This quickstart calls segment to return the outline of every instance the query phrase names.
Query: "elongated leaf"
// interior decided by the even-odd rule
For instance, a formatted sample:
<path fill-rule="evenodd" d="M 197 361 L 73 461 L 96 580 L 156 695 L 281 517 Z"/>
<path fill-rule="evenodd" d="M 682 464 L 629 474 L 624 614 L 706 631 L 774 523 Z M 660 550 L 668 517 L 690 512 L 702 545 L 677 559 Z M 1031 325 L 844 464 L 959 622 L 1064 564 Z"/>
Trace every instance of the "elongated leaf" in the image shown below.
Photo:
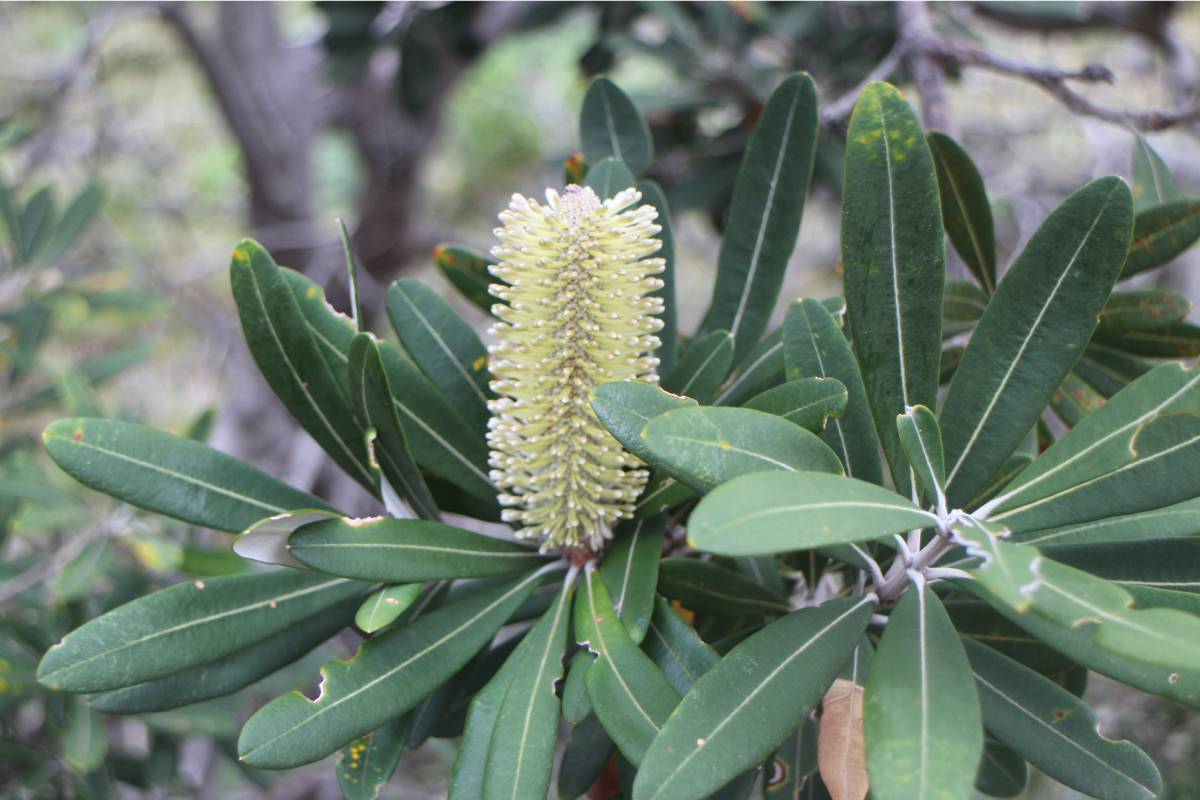
<path fill-rule="evenodd" d="M 636 177 L 624 162 L 610 157 L 595 163 L 589 170 L 584 185 L 594 190 L 601 200 L 611 199 L 624 189 L 634 187 L 636 183 Z"/>
<path fill-rule="evenodd" d="M 704 408 L 681 408 L 651 419 L 642 434 L 652 464 L 696 491 L 704 493 L 729 480 L 749 473 L 770 470 L 806 470 L 841 474 L 841 465 L 836 455 L 815 435 L 774 415 L 749 409 L 708 407 Z"/>
<path fill-rule="evenodd" d="M 671 393 L 693 398 L 701 404 L 710 403 L 728 374 L 734 358 L 734 340 L 727 331 L 719 330 L 707 334 L 691 342 L 672 369 L 661 381 L 662 388 Z"/>
<path fill-rule="evenodd" d="M 771 760 L 764 790 L 765 800 L 797 800 L 804 797 L 803 791 L 807 780 L 817 769 L 817 724 L 815 719 L 808 717 L 801 724 L 780 746 Z"/>
<path fill-rule="evenodd" d="M 1135 218 L 1133 238 L 1125 265 L 1121 274 L 1122 279 L 1162 266 L 1193 245 L 1200 236 L 1200 200 L 1176 200 L 1165 204 L 1139 210 Z"/>
<path fill-rule="evenodd" d="M 625 449 L 644 460 L 650 458 L 650 452 L 641 436 L 642 431 L 651 419 L 674 409 L 685 407 L 696 407 L 696 401 L 669 393 L 651 384 L 637 381 L 624 381 L 602 384 L 593 391 L 592 406 L 600 420 Z"/>
<path fill-rule="evenodd" d="M 855 479 L 810 472 L 781 472 L 744 476 L 724 484 L 708 494 L 691 514 L 688 528 L 689 542 L 695 548 L 724 555 L 760 555 L 868 540 L 934 524 L 937 516 L 919 509 L 909 501 L 888 490 Z"/>
<path fill-rule="evenodd" d="M 332 508 L 321 499 L 287 485 L 247 463 L 217 451 L 201 443 L 128 422 L 79 418 L 59 420 L 48 425 L 42 436 L 48 453 L 62 469 L 84 484 L 132 504 L 194 524 L 232 532 L 240 531 L 266 516 L 297 508 Z"/>
<path fill-rule="evenodd" d="M 612 599 L 615 610 L 635 644 L 640 644 L 645 636 L 652 615 L 661 553 L 667 520 L 664 513 L 651 518 L 626 521 L 619 526 L 613 541 L 606 554 L 600 573 Z"/>
<path fill-rule="evenodd" d="M 801 377 L 834 378 L 846 387 L 848 394 L 847 405 L 841 416 L 831 422 L 822 435 L 823 440 L 841 457 L 847 475 L 874 483 L 882 483 L 882 469 L 879 456 L 879 442 L 857 360 L 837 322 L 823 304 L 813 299 L 803 299 L 792 304 L 785 317 L 784 326 L 785 366 L 789 380 Z"/>
<path fill-rule="evenodd" d="M 352 597 L 304 619 L 245 648 L 214 661 L 186 669 L 156 680 L 93 695 L 90 699 L 91 706 L 102 712 L 128 714 L 154 712 L 176 708 L 238 691 L 300 658 L 349 624 L 353 611 L 360 601 Z"/>
<path fill-rule="evenodd" d="M 493 305 L 500 302 L 489 293 L 489 286 L 494 283 L 503 283 L 489 273 L 488 267 L 497 262 L 492 258 L 463 247 L 442 244 L 434 248 L 433 257 L 436 266 L 452 285 L 467 299 L 489 314 Z"/>
<path fill-rule="evenodd" d="M 104 203 L 105 195 L 103 186 L 93 180 L 80 191 L 64 211 L 40 257 L 43 262 L 53 264 L 66 255 L 91 225 Z"/>
<path fill-rule="evenodd" d="M 1135 134 L 1132 159 L 1133 183 L 1133 194 L 1136 209 L 1139 211 L 1180 199 L 1181 195 L 1173 177 L 1161 157 L 1140 134 Z"/>
<path fill-rule="evenodd" d="M 1029 768 L 1025 759 L 1004 745 L 989 737 L 985 737 L 984 751 L 975 781 L 976 790 L 992 797 L 1017 797 L 1023 793 L 1029 781 Z"/>
<path fill-rule="evenodd" d="M 784 273 L 795 244 L 814 165 L 819 127 L 816 89 L 811 77 L 801 72 L 786 79 L 771 93 L 748 144 L 736 180 L 718 262 L 718 272 L 711 303 L 701 326 L 701 331 L 729 330 L 735 339 L 738 359 L 754 347 L 765 330 L 782 286 Z"/>
<path fill-rule="evenodd" d="M 944 340 L 960 335 L 973 329 L 986 309 L 989 299 L 987 294 L 973 283 L 963 280 L 951 279 L 946 282 L 943 298 L 942 323 L 942 333 Z"/>
<path fill-rule="evenodd" d="M 53 195 L 49 187 L 42 187 L 30 197 L 20 215 L 19 231 L 21 236 L 19 250 L 25 260 L 37 259 L 41 251 L 49 241 L 57 223 L 57 210 Z"/>
<path fill-rule="evenodd" d="M 389 318 L 404 348 L 428 378 L 446 397 L 454 399 L 456 407 L 468 422 L 481 431 L 485 430 L 490 416 L 486 403 L 491 395 L 488 385 L 487 351 L 471 326 L 436 292 L 415 279 L 401 278 L 388 288 L 386 305 Z"/>
<path fill-rule="evenodd" d="M 1104 333 L 1096 340 L 1131 354 L 1152 358 L 1192 358 L 1200 354 L 1200 327 L 1186 322 L 1172 322 L 1151 330 L 1131 330 Z"/>
<path fill-rule="evenodd" d="M 567 643 L 570 602 L 574 583 L 565 582 L 554 604 L 524 639 L 514 656 L 522 661 L 525 668 L 514 676 L 499 708 L 489 750 L 483 790 L 487 797 L 506 798 L 545 797 L 550 783 L 558 731 L 559 701 L 555 693 L 555 685 L 562 675 L 562 659 Z"/>
<path fill-rule="evenodd" d="M 1041 551 L 1046 557 L 1120 585 L 1136 584 L 1181 591 L 1200 591 L 1200 540 L 1188 538 L 1090 544 L 1060 545 L 1042 547 Z"/>
<path fill-rule="evenodd" d="M 103 717 L 91 708 L 83 697 L 68 697 L 67 702 L 65 728 L 62 739 L 63 759 L 67 766 L 80 775 L 85 775 L 102 766 L 108 751 L 108 742 Z"/>
<path fill-rule="evenodd" d="M 396 620 L 418 597 L 422 588 L 420 583 L 386 586 L 375 592 L 360 604 L 354 618 L 354 624 L 365 633 L 374 633 L 386 627 Z"/>
<path fill-rule="evenodd" d="M 1200 432 L 1193 423 L 1200 408 L 1200 371 L 1171 363 L 1154 369 L 1108 400 L 1101 408 L 1088 415 L 1011 482 L 1002 493 L 979 509 L 980 513 L 1017 531 L 1054 527 L 1158 508 L 1190 498 L 1196 493 L 1188 475 L 1194 467 L 1194 452 Z"/>
<path fill-rule="evenodd" d="M 747 399 L 782 383 L 785 379 L 782 327 L 779 327 L 762 339 L 750 352 L 745 355 L 737 366 L 735 374 L 714 400 L 713 405 L 742 406 Z"/>
<path fill-rule="evenodd" d="M 76 629 L 46 653 L 38 669 L 38 681 L 59 691 L 89 692 L 115 689 L 150 681 L 236 652 L 366 589 L 356 582 L 292 570 L 278 570 L 182 583 L 132 601 Z"/>
<path fill-rule="evenodd" d="M 592 657 L 580 649 L 573 656 L 562 690 L 562 710 L 564 718 L 576 725 L 593 713 L 591 702 L 588 696 L 584 682 L 587 670 L 591 665 Z"/>
<path fill-rule="evenodd" d="M 558 772 L 557 791 L 560 800 L 573 800 L 585 794 L 600 776 L 609 762 L 615 746 L 594 714 L 587 717 L 575 726 L 565 748 Z"/>
<path fill-rule="evenodd" d="M 895 433 L 894 418 L 910 405 L 936 406 L 941 336 L 940 326 L 945 266 L 945 245 L 933 159 L 915 114 L 893 86 L 876 82 L 864 89 L 851 116 L 847 138 L 841 235 L 848 317 L 871 408 L 898 492 L 908 496 L 911 480 Z"/>
<path fill-rule="evenodd" d="M 656 223 L 661 229 L 656 237 L 663 245 L 655 255 L 665 261 L 665 268 L 657 277 L 663 281 L 663 286 L 651 294 L 663 299 L 663 310 L 658 318 L 664 323 L 657 335 L 660 341 L 657 353 L 659 360 L 658 370 L 660 375 L 668 374 L 673 367 L 676 359 L 678 329 L 675 278 L 675 252 L 672 217 L 666 197 L 661 187 L 654 180 L 643 180 L 636 185 L 642 196 L 642 202 L 653 206 L 658 213 Z"/>
<path fill-rule="evenodd" d="M 656 595 L 654 611 L 643 646 L 677 692 L 682 696 L 688 692 L 696 680 L 720 660 L 720 655 L 702 640 L 694 628 L 677 615 L 667 600 Z"/>
<path fill-rule="evenodd" d="M 269 254 L 257 242 L 246 239 L 235 248 L 231 269 L 232 289 L 248 346 L 266 381 L 295 419 L 349 475 L 374 494 L 378 492 L 377 483 L 370 470 L 363 432 L 355 422 L 343 384 L 330 369 L 310 331 L 304 316 L 284 275 Z"/>
<path fill-rule="evenodd" d="M 408 441 L 392 400 L 393 394 L 378 345 L 372 334 L 364 333 L 355 337 L 349 351 L 348 376 L 353 408 L 360 422 L 366 430 L 375 432 L 371 454 L 381 469 L 388 486 L 393 487 L 420 518 L 432 520 L 441 518 L 436 504 L 411 452 Z M 384 487 L 384 499 L 388 502 L 387 488 Z"/>
<path fill-rule="evenodd" d="M 245 723 L 237 745 L 241 759 L 252 766 L 275 769 L 293 767 L 322 758 L 353 739 L 403 714 L 463 666 L 491 637 L 532 590 L 541 574 L 535 572 L 418 617 L 410 624 L 397 627 L 365 643 L 354 660 L 333 662 L 323 667 L 323 692 L 313 701 L 298 692 L 282 695 L 263 707 Z"/>
<path fill-rule="evenodd" d="M 1151 365 L 1136 357 L 1111 348 L 1096 344 L 1091 342 L 1074 366 L 1072 370 L 1106 397 L 1110 397 L 1151 369 Z"/>
<path fill-rule="evenodd" d="M 922 583 L 910 587 L 891 614 L 872 663 L 866 686 L 865 725 L 867 740 L 867 765 L 870 773 L 872 794 L 879 800 L 924 800 L 969 797 L 983 748 L 983 733 L 978 700 L 969 665 L 954 626 L 936 594 Z"/>
<path fill-rule="evenodd" d="M 746 639 L 696 682 L 648 750 L 634 785 L 634 800 L 691 798 L 712 792 L 746 769 L 762 762 L 801 722 L 822 697 L 864 631 L 874 604 L 874 597 L 837 599 L 821 606 L 793 612 Z"/>
<path fill-rule="evenodd" d="M 1108 740 L 1099 734 L 1099 722 L 1092 710 L 1073 695 L 1050 680 L 991 649 L 967 639 L 965 645 L 978 689 L 985 724 L 990 732 L 1053 778 L 1086 794 L 1118 800 L 1146 800 L 1157 797 L 1163 785 L 1158 771 L 1146 754 L 1129 742 Z"/>
<path fill-rule="evenodd" d="M 1042 674 L 1055 675 L 1066 672 L 1074 665 L 1072 661 L 1014 623 L 986 602 L 974 597 L 956 597 L 946 601 L 945 606 L 959 634 L 977 641 Z"/>
<path fill-rule="evenodd" d="M 678 600 L 692 610 L 730 617 L 771 613 L 785 613 L 791 609 L 786 599 L 762 587 L 751 579 L 713 563 L 690 558 L 672 557 L 661 561 L 659 576 L 659 590 L 667 597 Z"/>
<path fill-rule="evenodd" d="M 840 382 L 832 378 L 796 378 L 752 398 L 745 403 L 746 408 L 771 413 L 815 433 L 821 433 L 825 428 L 827 419 L 839 417 L 845 408 L 848 398 L 847 388 Z"/>
<path fill-rule="evenodd" d="M 912 469 L 916 487 L 925 506 L 933 505 L 944 511 L 946 505 L 944 492 L 945 468 L 941 435 L 936 416 L 926 406 L 915 406 L 897 417 L 897 430 L 901 446 Z"/>
<path fill-rule="evenodd" d="M 580 600 L 575 607 L 575 635 L 597 658 L 587 671 L 585 682 L 595 713 L 624 756 L 637 766 L 644 753 L 679 700 L 679 696 L 652 660 L 633 643 L 617 616 L 603 581 L 593 576 L 592 570 L 585 570 Z"/>
<path fill-rule="evenodd" d="M 1076 425 L 1085 417 L 1103 405 L 1105 398 L 1083 378 L 1071 371 L 1050 397 L 1050 407 L 1062 422 L 1069 427 Z"/>
<path fill-rule="evenodd" d="M 487 536 L 435 522 L 380 517 L 366 520 L 328 520 L 305 525 L 292 534 L 288 542 L 289 551 L 301 562 L 324 572 L 369 580 L 403 583 L 439 579 L 472 578 L 505 575 L 532 569 L 545 561 L 536 550 L 524 545 Z"/>
<path fill-rule="evenodd" d="M 1200 534 L 1200 497 L 1167 506 L 1143 512 L 1099 519 L 1060 527 L 1014 534 L 1013 541 L 1033 545 L 1068 545 L 1114 543 L 1196 536 Z"/>
<path fill-rule="evenodd" d="M 951 507 L 959 507 L 973 498 L 1017 447 L 1087 343 L 1122 264 L 1128 245 L 1132 216 L 1129 189 L 1121 179 L 1111 176 L 1094 181 L 1074 193 L 1043 223 L 1003 279 L 980 322 L 949 387 L 941 414 L 947 466 L 947 491 Z"/>
<path fill-rule="evenodd" d="M 927 136 L 936 168 L 944 226 L 955 249 L 972 274 L 989 294 L 994 291 L 996 284 L 996 265 L 994 231 L 990 206 L 982 178 L 966 151 L 950 137 L 941 132 L 932 132 Z"/>
<path fill-rule="evenodd" d="M 336 771 L 339 788 L 345 800 L 375 800 L 381 788 L 389 782 L 403 752 L 408 728 L 408 718 L 400 718 L 352 742 L 340 753 Z"/>
<path fill-rule="evenodd" d="M 1191 311 L 1191 304 L 1185 296 L 1172 290 L 1156 289 L 1142 289 L 1131 291 L 1115 292 L 1109 297 L 1101 314 L 1094 338 L 1131 330 L 1152 330 L 1173 322 L 1183 321 Z"/>
<path fill-rule="evenodd" d="M 612 158 L 625 162 L 633 173 L 640 175 L 646 171 L 653 159 L 653 143 L 646 123 L 628 96 L 608 78 L 598 77 L 591 84 L 582 104 L 580 127 L 583 152 L 588 161 L 594 163 L 606 158 Z"/>

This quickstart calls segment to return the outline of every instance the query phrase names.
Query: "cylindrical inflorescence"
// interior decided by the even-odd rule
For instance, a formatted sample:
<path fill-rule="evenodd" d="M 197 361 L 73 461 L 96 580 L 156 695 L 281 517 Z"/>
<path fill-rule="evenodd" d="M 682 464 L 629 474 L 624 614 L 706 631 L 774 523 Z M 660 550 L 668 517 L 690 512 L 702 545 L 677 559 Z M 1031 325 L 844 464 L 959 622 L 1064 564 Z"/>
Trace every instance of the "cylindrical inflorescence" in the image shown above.
<path fill-rule="evenodd" d="M 591 407 L 592 390 L 601 383 L 623 380 L 657 381 L 661 298 L 649 296 L 664 284 L 655 275 L 665 269 L 664 259 L 648 257 L 660 248 L 653 206 L 634 207 L 642 195 L 629 188 L 602 202 L 591 188 L 570 186 L 561 194 L 547 189 L 547 205 L 516 194 L 499 217 L 504 226 L 494 231 L 502 243 L 491 251 L 499 261 L 490 272 L 503 283 L 490 286 L 491 293 L 504 302 L 492 307 L 498 321 L 490 331 L 498 342 L 490 348 L 491 385 L 499 398 L 492 400 L 489 433 L 491 477 L 499 489 L 506 521 L 522 523 L 519 536 L 542 540 L 542 549 L 601 548 L 618 520 L 632 515 L 633 505 L 647 479 L 647 470 L 602 427 Z"/>

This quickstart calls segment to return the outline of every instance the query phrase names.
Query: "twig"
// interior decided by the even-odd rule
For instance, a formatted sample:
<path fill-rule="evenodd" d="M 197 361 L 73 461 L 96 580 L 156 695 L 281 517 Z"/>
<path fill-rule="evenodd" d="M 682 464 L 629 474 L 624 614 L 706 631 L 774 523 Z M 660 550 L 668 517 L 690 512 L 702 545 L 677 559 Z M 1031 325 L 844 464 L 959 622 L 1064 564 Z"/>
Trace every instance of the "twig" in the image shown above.
<path fill-rule="evenodd" d="M 924 126 L 930 130 L 947 130 L 949 121 L 943 73 L 930 51 L 921 46 L 922 42 L 933 39 L 934 35 L 926 3 L 922 0 L 913 0 L 896 5 L 896 18 L 901 41 L 908 44 L 906 61 L 920 99 L 921 115 Z"/>
<path fill-rule="evenodd" d="M 821 121 L 824 126 L 829 127 L 840 124 L 850 115 L 859 96 L 870 83 L 886 79 L 899 67 L 905 55 L 907 43 L 901 39 L 858 85 L 848 92 L 824 106 L 821 112 Z"/>

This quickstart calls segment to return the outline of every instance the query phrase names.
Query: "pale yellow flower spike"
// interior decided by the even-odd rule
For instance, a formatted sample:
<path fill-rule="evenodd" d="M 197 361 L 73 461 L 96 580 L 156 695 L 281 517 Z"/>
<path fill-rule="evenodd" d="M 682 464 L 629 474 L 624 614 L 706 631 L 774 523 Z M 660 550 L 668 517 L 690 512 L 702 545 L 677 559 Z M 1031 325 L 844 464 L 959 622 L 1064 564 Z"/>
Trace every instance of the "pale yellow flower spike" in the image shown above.
<path fill-rule="evenodd" d="M 491 386 L 499 397 L 491 401 L 489 433 L 491 478 L 500 490 L 505 521 L 521 523 L 520 537 L 541 539 L 543 550 L 603 547 L 618 519 L 630 517 L 648 474 L 639 460 L 624 450 L 597 420 L 590 401 L 595 386 L 615 380 L 659 381 L 656 372 L 662 298 L 647 296 L 664 285 L 655 275 L 666 267 L 662 258 L 650 258 L 661 246 L 653 206 L 633 207 L 642 196 L 629 188 L 602 202 L 591 188 L 568 186 L 562 195 L 548 189 L 546 206 L 517 194 L 499 217 L 504 226 L 494 232 L 502 243 L 491 251 L 500 262 L 489 271 L 507 285 L 491 285 L 490 292 L 505 303 L 492 307 L 498 321 L 490 331 L 499 342 L 490 349 Z"/>

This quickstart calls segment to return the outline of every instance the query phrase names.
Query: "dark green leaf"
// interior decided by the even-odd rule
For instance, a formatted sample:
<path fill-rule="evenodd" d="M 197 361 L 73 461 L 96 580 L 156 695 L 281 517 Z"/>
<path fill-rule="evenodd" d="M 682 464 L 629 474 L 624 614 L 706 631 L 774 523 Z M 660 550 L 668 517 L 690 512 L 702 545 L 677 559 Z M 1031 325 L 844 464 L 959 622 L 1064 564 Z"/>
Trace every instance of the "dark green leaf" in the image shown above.
<path fill-rule="evenodd" d="M 1106 397 L 1110 397 L 1151 369 L 1151 365 L 1136 357 L 1111 348 L 1096 344 L 1090 343 L 1072 369 L 1090 385 Z"/>
<path fill-rule="evenodd" d="M 1152 330 L 1132 330 L 1115 333 L 1105 332 L 1096 340 L 1131 354 L 1146 357 L 1168 359 L 1189 359 L 1200 355 L 1200 326 L 1185 322 L 1173 322 Z"/>
<path fill-rule="evenodd" d="M 1117 177 L 1099 178 L 1071 195 L 1041 226 L 1004 277 L 975 332 L 950 385 L 940 416 L 946 452 L 947 490 L 951 507 L 960 507 L 975 496 L 1019 445 L 1088 341 L 1125 257 L 1132 218 L 1129 188 Z"/>
<path fill-rule="evenodd" d="M 1029 769 L 1025 759 L 1007 747 L 991 738 L 986 738 L 983 754 L 975 780 L 975 789 L 991 797 L 1017 797 L 1023 793 L 1029 781 Z"/>
<path fill-rule="evenodd" d="M 786 598 L 774 594 L 747 577 L 710 562 L 697 560 L 693 558 L 673 557 L 661 560 L 658 590 L 668 598 L 676 599 L 691 610 L 733 618 L 752 615 L 787 613 L 791 607 Z"/>
<path fill-rule="evenodd" d="M 1020 533 L 1013 536 L 1014 541 L 1026 544 L 1049 545 L 1065 545 L 1128 542 L 1200 535 L 1200 497 L 1163 507 L 1136 513 L 1110 517 L 1048 529 Z"/>
<path fill-rule="evenodd" d="M 421 584 L 416 583 L 386 586 L 378 590 L 361 603 L 354 617 L 354 624 L 365 633 L 374 633 L 386 627 L 396 620 L 417 598 L 421 591 Z"/>
<path fill-rule="evenodd" d="M 691 514 L 688 527 L 689 542 L 694 548 L 725 555 L 761 555 L 869 540 L 935 524 L 936 515 L 922 510 L 893 492 L 855 479 L 812 472 L 780 472 L 744 476 L 724 484 L 708 494 Z"/>
<path fill-rule="evenodd" d="M 654 611 L 643 646 L 648 655 L 653 659 L 670 683 L 681 696 L 686 694 L 697 679 L 720 660 L 718 653 L 702 640 L 694 628 L 677 615 L 667 600 L 656 595 Z"/>
<path fill-rule="evenodd" d="M 1042 674 L 1051 675 L 1064 672 L 1074 666 L 1072 661 L 1014 623 L 986 602 L 971 596 L 958 596 L 946 601 L 945 606 L 959 634 L 984 644 Z"/>
<path fill-rule="evenodd" d="M 1141 289 L 1132 291 L 1114 292 L 1108 299 L 1100 315 L 1100 321 L 1094 336 L 1101 338 L 1132 330 L 1152 330 L 1168 324 L 1184 320 L 1191 311 L 1192 305 L 1184 295 L 1168 289 Z"/>
<path fill-rule="evenodd" d="M 448 398 L 453 398 L 456 406 L 466 420 L 482 433 L 491 417 L 486 404 L 491 394 L 488 386 L 487 351 L 472 327 L 436 292 L 415 279 L 402 278 L 391 285 L 387 292 L 387 313 L 404 348 L 431 382 Z"/>
<path fill-rule="evenodd" d="M 1103 405 L 1105 398 L 1083 378 L 1071 371 L 1050 397 L 1050 407 L 1062 422 L 1068 427 L 1072 427 L 1080 422 L 1085 417 Z"/>
<path fill-rule="evenodd" d="M 786 267 L 795 245 L 814 164 L 819 127 L 818 100 L 812 77 L 801 72 L 786 79 L 773 91 L 762 112 L 746 149 L 736 181 L 718 261 L 718 271 L 711 304 L 701 324 L 701 331 L 729 330 L 736 341 L 737 360 L 753 349 L 764 332 L 779 295 Z"/>
<path fill-rule="evenodd" d="M 937 595 L 922 582 L 909 587 L 889 617 L 867 678 L 864 720 L 868 769 L 872 795 L 879 800 L 928 800 L 969 796 L 983 748 L 983 733 L 978 699 L 967 658 L 953 624 Z"/>
<path fill-rule="evenodd" d="M 537 572 L 483 591 L 420 616 L 408 625 L 397 626 L 365 643 L 353 660 L 332 662 L 323 668 L 322 694 L 312 701 L 297 691 L 277 698 L 254 714 L 244 725 L 237 745 L 241 759 L 251 766 L 276 769 L 293 767 L 323 758 L 353 739 L 405 713 L 462 667 L 493 635 L 532 590 L 541 574 Z"/>
<path fill-rule="evenodd" d="M 575 726 L 566 745 L 558 773 L 557 792 L 559 800 L 573 800 L 585 794 L 606 768 L 615 746 L 594 714 L 588 716 Z"/>
<path fill-rule="evenodd" d="M 154 680 L 236 652 L 366 589 L 361 583 L 293 570 L 280 570 L 214 578 L 179 584 L 132 601 L 74 630 L 47 652 L 38 668 L 38 680 L 45 685 L 61 691 L 88 692 L 116 689 Z"/>
<path fill-rule="evenodd" d="M 467 299 L 484 311 L 490 313 L 492 306 L 500 301 L 489 294 L 489 286 L 494 283 L 503 283 L 488 272 L 489 266 L 497 262 L 493 259 L 466 248 L 452 245 L 438 245 L 433 252 L 434 261 L 440 271 L 455 288 Z"/>
<path fill-rule="evenodd" d="M 989 300 L 988 294 L 973 283 L 958 279 L 951 279 L 946 282 L 943 295 L 942 328 L 943 339 L 947 339 L 964 333 L 973 329 L 985 311 Z"/>
<path fill-rule="evenodd" d="M 642 196 L 642 202 L 653 206 L 658 212 L 656 222 L 661 228 L 656 238 L 662 243 L 662 247 L 655 255 L 665 260 L 665 268 L 657 277 L 663 281 L 663 287 L 650 294 L 663 299 L 663 312 L 658 316 L 664 325 L 657 335 L 661 342 L 656 353 L 659 359 L 659 375 L 668 374 L 675 364 L 678 333 L 675 269 L 675 249 L 671 213 L 666 197 L 661 188 L 654 180 L 643 180 L 636 185 Z"/>
<path fill-rule="evenodd" d="M 672 410 L 683 407 L 693 407 L 697 405 L 695 400 L 674 395 L 651 384 L 638 381 L 623 381 L 602 384 L 593 391 L 592 406 L 599 419 L 625 449 L 646 461 L 651 455 L 640 435 L 647 423 L 653 418 Z"/>
<path fill-rule="evenodd" d="M 84 187 L 65 210 L 54 229 L 53 234 L 40 256 L 45 263 L 55 263 L 66 255 L 91 225 L 104 202 L 104 188 L 94 180 Z"/>
<path fill-rule="evenodd" d="M 803 792 L 806 781 L 817 769 L 817 742 L 818 734 L 816 720 L 808 716 L 795 731 L 785 739 L 768 763 L 764 794 L 765 800 L 799 800 L 807 797 Z"/>
<path fill-rule="evenodd" d="M 652 615 L 661 553 L 667 520 L 664 513 L 651 518 L 625 521 L 618 527 L 613 540 L 606 553 L 600 573 L 612 599 L 614 608 L 635 644 L 640 644 L 644 637 Z"/>
<path fill-rule="evenodd" d="M 912 405 L 936 406 L 939 371 L 945 254 L 945 242 L 933 158 L 916 116 L 896 88 L 876 81 L 862 92 L 851 117 L 847 137 L 841 237 L 848 319 L 872 411 L 898 493 L 908 496 L 911 479 L 895 431 L 894 418 Z"/>
<path fill-rule="evenodd" d="M 841 474 L 841 465 L 836 455 L 814 434 L 769 413 L 741 408 L 705 407 L 701 408 L 681 408 L 652 418 L 642 433 L 650 463 L 700 493 L 705 493 L 722 483 L 748 473 L 769 470 L 807 470 Z"/>
<path fill-rule="evenodd" d="M 742 406 L 746 399 L 778 385 L 785 380 L 784 359 L 782 335 L 783 331 L 780 326 L 765 337 L 748 353 L 737 366 L 736 373 L 713 401 L 714 405 Z"/>
<path fill-rule="evenodd" d="M 848 398 L 846 387 L 838 380 L 831 378 L 796 378 L 745 401 L 746 408 L 774 414 L 814 433 L 820 433 L 826 428 L 826 419 L 839 417 L 845 408 Z"/>
<path fill-rule="evenodd" d="M 734 354 L 734 340 L 728 332 L 719 329 L 693 340 L 683 352 L 674 367 L 661 381 L 662 388 L 671 393 L 693 398 L 701 404 L 708 404 L 715 398 L 718 389 L 729 373 Z"/>
<path fill-rule="evenodd" d="M 624 162 L 634 174 L 643 174 L 653 160 L 653 144 L 648 127 L 636 107 L 625 93 L 607 78 L 597 77 L 592 83 L 583 101 L 580 124 L 582 149 L 587 161 L 595 163 L 607 158 L 613 158 Z"/>
<path fill-rule="evenodd" d="M 925 506 L 935 506 L 944 514 L 946 507 L 944 492 L 945 468 L 941 435 L 936 416 L 927 407 L 919 405 L 908 409 L 897 417 L 897 430 L 901 446 L 912 469 L 916 487 Z"/>
<path fill-rule="evenodd" d="M 874 597 L 837 599 L 820 607 L 799 610 L 771 624 L 738 645 L 720 663 L 702 676 L 682 701 L 647 752 L 633 789 L 634 800 L 704 797 L 747 769 L 761 763 L 803 720 L 835 678 L 864 631 L 874 605 Z"/>
<path fill-rule="evenodd" d="M 992 215 L 983 181 L 976 167 L 964 149 L 950 137 L 941 132 L 932 132 L 927 136 L 936 167 L 944 226 L 955 249 L 972 274 L 989 294 L 996 288 L 996 268 L 995 245 Z"/>
<path fill-rule="evenodd" d="M 288 550 L 300 561 L 315 569 L 338 575 L 392 583 L 404 583 L 438 579 L 473 578 L 505 575 L 532 569 L 544 560 L 536 550 L 524 545 L 487 536 L 436 522 L 381 517 L 363 520 L 336 519 L 312 523 L 299 528 L 288 540 Z"/>
<path fill-rule="evenodd" d="M 408 728 L 408 718 L 402 718 L 389 723 L 375 731 L 353 741 L 339 754 L 336 770 L 338 785 L 345 800 L 375 800 L 381 788 L 389 782 L 403 752 Z"/>
<path fill-rule="evenodd" d="M 634 187 L 636 183 L 636 178 L 625 163 L 613 158 L 606 158 L 593 165 L 589 170 L 584 185 L 594 190 L 601 200 L 611 199 L 624 189 Z"/>
<path fill-rule="evenodd" d="M 1177 538 L 1171 539 L 1059 545 L 1040 547 L 1042 553 L 1047 557 L 1118 584 L 1137 584 L 1179 591 L 1200 591 L 1200 539 Z"/>
<path fill-rule="evenodd" d="M 1132 159 L 1133 185 L 1133 195 L 1135 202 L 1135 208 L 1139 211 L 1180 199 L 1181 195 L 1173 177 L 1165 163 L 1159 155 L 1140 134 L 1135 134 Z"/>
<path fill-rule="evenodd" d="M 1162 266 L 1192 246 L 1200 236 L 1200 200 L 1177 200 L 1165 204 L 1139 210 L 1135 218 L 1133 237 L 1121 276 L 1122 279 Z"/>
<path fill-rule="evenodd" d="M 838 419 L 832 420 L 822 435 L 823 440 L 841 457 L 847 475 L 874 483 L 882 483 L 882 469 L 879 456 L 879 443 L 857 359 L 834 317 L 822 303 L 812 299 L 804 299 L 791 304 L 784 321 L 785 366 L 789 380 L 801 377 L 834 378 L 846 387 L 849 396 L 846 407 Z"/>

